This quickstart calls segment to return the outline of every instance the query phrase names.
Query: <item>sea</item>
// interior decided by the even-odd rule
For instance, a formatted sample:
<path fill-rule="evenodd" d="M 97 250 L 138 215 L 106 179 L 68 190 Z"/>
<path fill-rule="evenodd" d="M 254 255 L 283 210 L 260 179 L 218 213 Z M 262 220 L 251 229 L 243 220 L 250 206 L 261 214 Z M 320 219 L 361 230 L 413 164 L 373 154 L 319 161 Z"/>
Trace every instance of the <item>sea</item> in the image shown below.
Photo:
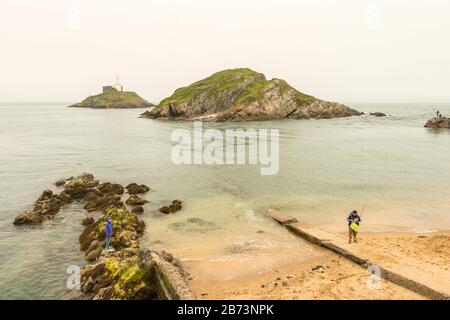
<path fill-rule="evenodd" d="M 386 117 L 363 116 L 325 120 L 288 120 L 234 123 L 203 122 L 204 129 L 277 129 L 279 133 L 279 169 L 276 175 L 261 175 L 259 164 L 219 165 L 174 163 L 172 153 L 176 144 L 171 138 L 176 129 L 193 130 L 193 123 L 186 121 L 164 121 L 139 118 L 140 109 L 100 110 L 66 108 L 71 103 L 1 103 L 0 108 L 0 299 L 81 299 L 85 298 L 71 282 L 74 271 L 86 264 L 83 253 L 79 250 L 78 237 L 84 227 L 79 223 L 87 214 L 79 203 L 66 207 L 52 219 L 38 226 L 13 226 L 14 218 L 31 207 L 36 198 L 46 189 L 60 192 L 54 185 L 55 181 L 89 171 L 99 179 L 125 185 L 132 182 L 147 184 L 152 189 L 144 197 L 149 201 L 141 218 L 146 222 L 146 230 L 140 241 L 143 247 L 171 252 L 192 269 L 201 262 L 228 263 L 228 272 L 215 272 L 204 268 L 195 274 L 209 278 L 226 279 L 251 273 L 259 273 L 313 255 L 310 245 L 293 236 L 266 216 L 266 209 L 271 208 L 293 215 L 303 222 L 336 232 L 345 232 L 347 213 L 356 208 L 362 215 L 361 232 L 403 232 L 426 233 L 450 228 L 450 130 L 424 129 L 425 122 L 439 111 L 444 115 L 450 115 L 450 103 L 347 103 L 352 107 L 365 112 L 384 112 Z M 157 210 L 175 199 L 183 200 L 183 209 L 167 216 Z"/>

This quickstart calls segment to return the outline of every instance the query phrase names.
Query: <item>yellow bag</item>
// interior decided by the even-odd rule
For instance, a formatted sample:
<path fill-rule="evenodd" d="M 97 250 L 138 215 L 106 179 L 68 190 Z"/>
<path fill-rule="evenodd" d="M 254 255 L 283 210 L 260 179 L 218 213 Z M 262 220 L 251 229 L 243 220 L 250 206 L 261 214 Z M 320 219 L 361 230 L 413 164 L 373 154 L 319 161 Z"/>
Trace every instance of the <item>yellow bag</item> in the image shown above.
<path fill-rule="evenodd" d="M 354 222 L 353 221 L 350 225 L 350 227 L 354 232 L 358 232 L 359 230 L 359 225 Z"/>

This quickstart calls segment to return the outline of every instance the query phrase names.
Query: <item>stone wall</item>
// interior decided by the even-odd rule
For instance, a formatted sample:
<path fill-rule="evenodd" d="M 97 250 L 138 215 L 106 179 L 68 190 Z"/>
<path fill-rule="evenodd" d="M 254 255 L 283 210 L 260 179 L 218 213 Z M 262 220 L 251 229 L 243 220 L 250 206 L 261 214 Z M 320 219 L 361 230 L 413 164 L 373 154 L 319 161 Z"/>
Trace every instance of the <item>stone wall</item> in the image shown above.
<path fill-rule="evenodd" d="M 117 92 L 117 88 L 116 90 L 113 86 L 103 86 L 103 93 L 113 93 Z"/>
<path fill-rule="evenodd" d="M 156 253 L 151 254 L 152 259 L 155 263 L 156 279 L 156 283 L 159 287 L 158 293 L 159 299 L 166 300 L 195 300 L 196 296 L 195 294 L 188 285 L 185 278 L 180 269 L 163 259 Z"/>

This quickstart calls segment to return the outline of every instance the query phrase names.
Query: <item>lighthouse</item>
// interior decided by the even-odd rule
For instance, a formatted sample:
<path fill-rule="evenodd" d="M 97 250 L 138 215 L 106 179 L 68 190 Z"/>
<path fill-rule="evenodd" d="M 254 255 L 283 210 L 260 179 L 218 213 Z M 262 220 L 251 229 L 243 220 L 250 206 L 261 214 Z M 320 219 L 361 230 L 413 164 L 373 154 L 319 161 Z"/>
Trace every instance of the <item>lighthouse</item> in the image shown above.
<path fill-rule="evenodd" d="M 120 92 L 123 91 L 123 87 L 120 83 L 119 78 L 120 77 L 116 76 L 116 82 L 112 87 L 118 91 Z"/>

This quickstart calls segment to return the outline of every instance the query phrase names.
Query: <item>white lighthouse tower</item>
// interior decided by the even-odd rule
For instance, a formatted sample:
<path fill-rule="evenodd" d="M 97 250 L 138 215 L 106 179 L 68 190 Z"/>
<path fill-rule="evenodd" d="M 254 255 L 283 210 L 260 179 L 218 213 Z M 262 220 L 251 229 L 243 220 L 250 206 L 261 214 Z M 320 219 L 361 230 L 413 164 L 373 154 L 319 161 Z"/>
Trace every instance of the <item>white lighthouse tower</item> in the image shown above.
<path fill-rule="evenodd" d="M 123 87 L 120 83 L 119 78 L 120 77 L 116 76 L 116 82 L 112 87 L 116 89 L 116 90 L 121 92 L 122 90 L 123 92 Z"/>

